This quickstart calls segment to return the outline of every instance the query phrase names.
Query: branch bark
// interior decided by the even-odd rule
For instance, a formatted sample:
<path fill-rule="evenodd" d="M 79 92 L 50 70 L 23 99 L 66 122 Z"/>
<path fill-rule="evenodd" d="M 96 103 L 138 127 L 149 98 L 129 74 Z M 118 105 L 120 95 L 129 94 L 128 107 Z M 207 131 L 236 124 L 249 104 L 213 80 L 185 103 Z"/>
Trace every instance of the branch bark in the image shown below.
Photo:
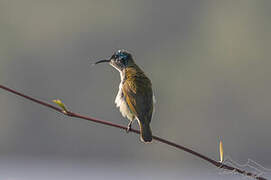
<path fill-rule="evenodd" d="M 210 163 L 218 168 L 227 170 L 239 173 L 240 174 L 246 176 L 251 177 L 258 180 L 267 180 L 266 178 L 258 176 L 257 174 L 254 174 L 241 169 L 230 166 L 214 160 L 206 156 L 199 153 L 188 148 L 173 142 L 160 137 L 156 136 L 153 135 L 153 139 L 160 142 L 176 148 L 191 154 Z M 39 100 L 30 96 L 28 96 L 13 89 L 11 89 L 3 85 L 0 85 L 0 88 L 4 90 L 22 97 L 36 103 L 56 111 L 68 116 L 85 120 L 117 128 L 125 130 L 127 129 L 127 127 L 107 121 L 81 115 L 80 114 L 69 111 L 65 111 L 60 108 L 59 108 L 41 100 Z M 130 132 L 132 132 L 138 134 L 140 134 L 139 130 L 133 129 L 131 127 Z"/>

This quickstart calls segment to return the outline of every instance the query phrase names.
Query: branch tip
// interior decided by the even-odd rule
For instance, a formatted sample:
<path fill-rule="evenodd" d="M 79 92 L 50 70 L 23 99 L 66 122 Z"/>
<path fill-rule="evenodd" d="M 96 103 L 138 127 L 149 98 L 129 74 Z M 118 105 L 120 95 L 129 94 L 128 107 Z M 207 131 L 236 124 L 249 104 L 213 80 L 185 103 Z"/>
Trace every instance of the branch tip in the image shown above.
<path fill-rule="evenodd" d="M 220 163 L 224 162 L 223 161 L 223 157 L 224 155 L 223 144 L 221 140 L 219 144 L 220 158 Z"/>

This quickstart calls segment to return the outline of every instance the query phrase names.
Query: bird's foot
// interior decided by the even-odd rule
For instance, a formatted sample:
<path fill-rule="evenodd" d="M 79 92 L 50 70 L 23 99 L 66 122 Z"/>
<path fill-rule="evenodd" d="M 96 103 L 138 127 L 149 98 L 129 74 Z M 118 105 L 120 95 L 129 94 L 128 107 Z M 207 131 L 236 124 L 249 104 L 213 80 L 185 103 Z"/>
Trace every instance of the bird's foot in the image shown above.
<path fill-rule="evenodd" d="M 132 126 L 132 121 L 130 121 L 127 127 L 126 132 L 127 133 L 129 133 Z"/>

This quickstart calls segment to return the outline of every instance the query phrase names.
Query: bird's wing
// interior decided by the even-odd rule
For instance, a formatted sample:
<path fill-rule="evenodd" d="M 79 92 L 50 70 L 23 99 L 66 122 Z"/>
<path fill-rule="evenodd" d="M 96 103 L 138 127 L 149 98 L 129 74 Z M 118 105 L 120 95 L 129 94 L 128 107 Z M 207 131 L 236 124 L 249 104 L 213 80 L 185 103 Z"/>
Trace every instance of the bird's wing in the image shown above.
<path fill-rule="evenodd" d="M 137 118 L 141 121 L 150 123 L 152 115 L 153 109 L 153 94 L 150 80 L 147 78 L 133 78 L 125 81 L 123 85 L 123 93 L 126 101 L 130 109 Z"/>

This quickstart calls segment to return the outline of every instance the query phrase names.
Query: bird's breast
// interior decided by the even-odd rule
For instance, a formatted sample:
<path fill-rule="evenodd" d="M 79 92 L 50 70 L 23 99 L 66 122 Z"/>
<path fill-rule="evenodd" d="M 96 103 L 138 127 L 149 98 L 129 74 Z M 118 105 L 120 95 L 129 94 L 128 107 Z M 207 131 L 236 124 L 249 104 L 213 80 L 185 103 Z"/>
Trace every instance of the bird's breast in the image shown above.
<path fill-rule="evenodd" d="M 129 108 L 129 107 L 126 101 L 123 93 L 123 88 L 122 90 L 123 86 L 124 80 L 121 76 L 121 81 L 119 86 L 119 90 L 117 95 L 115 101 L 116 106 L 119 108 L 121 113 L 123 117 L 127 117 L 128 119 L 132 121 L 134 118 L 134 116 Z"/>

